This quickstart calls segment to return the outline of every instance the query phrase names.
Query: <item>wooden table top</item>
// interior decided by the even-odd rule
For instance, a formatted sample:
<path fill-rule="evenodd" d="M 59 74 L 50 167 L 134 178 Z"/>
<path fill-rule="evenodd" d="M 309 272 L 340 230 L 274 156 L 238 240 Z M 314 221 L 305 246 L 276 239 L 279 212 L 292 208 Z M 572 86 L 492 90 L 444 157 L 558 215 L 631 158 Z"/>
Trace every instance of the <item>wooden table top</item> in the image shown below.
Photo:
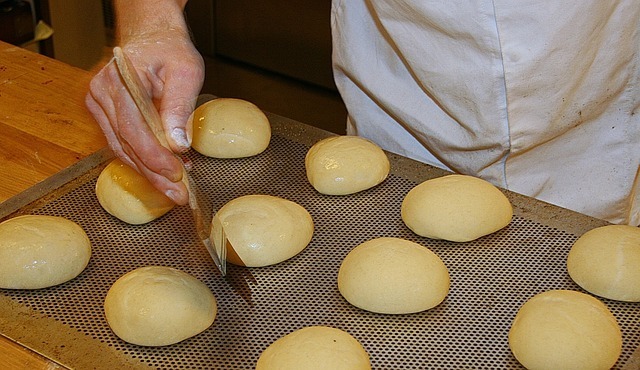
<path fill-rule="evenodd" d="M 6 43 L 0 43 L 0 177 L 7 180 L 0 182 L 0 203 L 106 146 L 106 141 L 98 126 L 84 105 L 84 99 L 92 74 L 86 71 Z"/>
<path fill-rule="evenodd" d="M 106 146 L 106 141 L 99 127 L 85 107 L 84 99 L 92 73 L 0 41 L 0 179 L 0 203 L 22 192 Z M 56 369 L 60 366 L 42 357 L 0 334 L 0 369 Z"/>

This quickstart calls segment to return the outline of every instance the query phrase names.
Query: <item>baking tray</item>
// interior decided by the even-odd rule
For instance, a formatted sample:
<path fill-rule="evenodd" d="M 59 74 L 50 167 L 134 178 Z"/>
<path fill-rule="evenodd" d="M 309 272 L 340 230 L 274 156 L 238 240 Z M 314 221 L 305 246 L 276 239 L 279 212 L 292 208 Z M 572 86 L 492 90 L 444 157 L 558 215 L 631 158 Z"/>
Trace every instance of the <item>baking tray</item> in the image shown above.
<path fill-rule="evenodd" d="M 180 207 L 146 225 L 132 226 L 119 221 L 102 210 L 94 195 L 95 178 L 111 157 L 106 153 L 99 153 L 51 179 L 50 183 L 0 205 L 0 215 L 39 214 L 63 216 L 82 225 L 92 242 L 93 256 L 83 274 L 62 285 L 40 290 L 0 290 L 0 333 L 69 368 L 253 369 L 261 352 L 279 337 L 306 326 L 325 325 L 343 329 L 359 340 L 370 355 L 373 369 L 521 369 L 508 347 L 507 334 L 518 308 L 531 296 L 550 289 L 579 289 L 566 273 L 565 258 L 571 246 L 581 233 L 606 223 L 507 191 L 516 213 L 509 226 L 493 234 L 468 243 L 440 241 L 416 236 L 402 223 L 399 209 L 405 194 L 419 182 L 447 172 L 389 153 L 393 172 L 388 179 L 377 187 L 350 196 L 327 196 L 317 193 L 305 179 L 304 157 L 310 144 L 331 134 L 269 113 L 273 131 L 272 143 L 264 153 L 251 158 L 225 160 L 206 158 L 194 152 L 188 155 L 195 165 L 192 173 L 213 206 L 219 207 L 231 199 L 248 194 L 271 194 L 297 202 L 311 213 L 316 227 L 312 241 L 302 253 L 276 266 L 249 269 L 229 265 L 230 280 L 221 279 L 206 250 L 196 242 L 189 207 Z M 166 265 L 188 272 L 207 284 L 217 298 L 219 311 L 214 324 L 200 335 L 167 347 L 142 347 L 123 342 L 112 333 L 103 317 L 103 300 L 111 284 L 124 273 L 146 265 Z M 341 261 L 352 248 L 366 240 L 382 236 L 399 237 L 418 242 L 439 254 L 451 273 L 451 290 L 444 302 L 432 310 L 410 315 L 383 315 L 363 311 L 348 304 L 337 290 L 337 274 Z M 615 315 L 623 332 L 623 352 L 615 368 L 637 369 L 640 340 L 640 304 L 603 300 Z"/>

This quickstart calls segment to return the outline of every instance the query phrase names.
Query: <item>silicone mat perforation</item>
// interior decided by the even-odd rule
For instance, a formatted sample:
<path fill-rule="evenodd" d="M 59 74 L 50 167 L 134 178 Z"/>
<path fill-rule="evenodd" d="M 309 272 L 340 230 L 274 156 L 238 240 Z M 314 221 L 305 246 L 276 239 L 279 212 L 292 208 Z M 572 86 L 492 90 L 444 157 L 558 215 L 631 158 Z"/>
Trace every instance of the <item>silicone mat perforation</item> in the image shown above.
<path fill-rule="evenodd" d="M 78 278 L 59 286 L 35 291 L 0 290 L 5 295 L 126 354 L 151 367 L 169 369 L 253 369 L 260 354 L 271 342 L 290 332 L 309 325 L 326 325 L 343 329 L 358 339 L 369 353 L 374 369 L 471 368 L 475 369 L 522 368 L 508 350 L 507 335 L 511 322 L 521 304 L 536 293 L 551 289 L 582 290 L 572 282 L 565 270 L 566 253 L 576 239 L 575 235 L 517 216 L 506 228 L 476 241 L 461 244 L 418 237 L 405 227 L 400 217 L 400 205 L 405 194 L 416 184 L 393 174 L 382 184 L 370 190 L 344 197 L 326 196 L 317 193 L 306 180 L 304 169 L 305 146 L 275 134 L 267 151 L 253 158 L 217 160 L 191 153 L 190 158 L 195 164 L 194 177 L 211 203 L 217 207 L 238 196 L 258 193 L 275 195 L 297 202 L 308 210 L 314 219 L 315 231 L 310 245 L 298 256 L 275 266 L 251 269 L 256 282 L 247 282 L 251 292 L 251 302 L 247 301 L 219 276 L 206 251 L 196 243 L 189 209 L 182 206 L 150 224 L 136 226 L 128 225 L 110 216 L 102 210 L 94 195 L 95 178 L 30 213 L 63 216 L 83 226 L 92 241 L 93 255 L 88 267 Z M 112 333 L 103 317 L 103 300 L 111 284 L 126 272 L 146 265 L 167 265 L 188 272 L 207 284 L 217 297 L 219 313 L 213 326 L 199 335 L 173 346 L 150 348 L 126 344 Z M 341 261 L 352 248 L 364 241 L 381 236 L 399 237 L 418 242 L 438 254 L 449 268 L 452 283 L 450 293 L 442 304 L 428 311 L 411 315 L 383 315 L 366 312 L 349 305 L 338 293 L 336 279 Z M 621 367 L 640 344 L 640 305 L 604 300 L 618 320 L 623 332 L 624 350 L 616 367 Z M 241 267 L 229 266 L 229 274 L 240 278 Z"/>

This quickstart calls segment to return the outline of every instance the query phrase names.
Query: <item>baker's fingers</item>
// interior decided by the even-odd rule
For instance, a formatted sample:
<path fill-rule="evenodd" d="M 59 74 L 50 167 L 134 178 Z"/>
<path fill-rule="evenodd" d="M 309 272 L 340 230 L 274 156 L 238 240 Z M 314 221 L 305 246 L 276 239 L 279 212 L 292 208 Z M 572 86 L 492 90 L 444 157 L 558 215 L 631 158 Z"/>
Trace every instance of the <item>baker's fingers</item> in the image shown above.
<path fill-rule="evenodd" d="M 109 146 L 116 156 L 122 159 L 126 162 L 132 162 L 127 158 L 117 137 L 112 127 L 105 111 L 99 103 L 96 100 L 90 91 L 85 97 L 85 104 L 88 109 L 100 127 L 107 140 Z"/>
<path fill-rule="evenodd" d="M 110 97 L 109 90 L 107 86 L 108 77 L 106 73 L 106 70 L 112 62 L 111 62 L 94 76 L 90 83 L 88 92 L 85 97 L 85 105 L 96 121 L 99 125 L 106 138 L 109 145 L 112 150 L 118 157 L 122 157 L 126 156 L 115 133 L 110 120 L 110 113 L 114 112 L 113 103 Z"/>
<path fill-rule="evenodd" d="M 116 115 L 115 123 L 117 127 L 115 131 L 123 150 L 136 166 L 137 170 L 149 180 L 153 186 L 162 192 L 176 203 L 182 206 L 188 202 L 188 195 L 186 187 L 181 181 L 183 174 L 182 162 L 168 149 L 160 145 L 150 128 L 144 121 L 143 117 L 127 90 L 123 87 L 113 98 Z"/>
<path fill-rule="evenodd" d="M 159 190 L 178 205 L 184 205 L 188 203 L 188 191 L 184 183 L 181 181 L 174 182 L 169 180 L 168 178 L 148 169 L 144 164 L 141 158 L 137 157 L 133 150 L 130 157 L 136 166 L 138 171 L 147 178 L 154 187 Z M 124 147 L 125 151 L 128 151 L 128 144 L 124 143 Z"/>
<path fill-rule="evenodd" d="M 126 154 L 133 159 L 134 156 L 139 158 L 139 162 L 134 161 L 139 166 L 143 166 L 152 171 L 174 182 L 180 181 L 182 174 L 182 167 L 181 163 L 170 150 L 161 146 L 151 130 L 145 122 L 143 117 L 126 89 L 113 98 L 116 114 L 116 118 L 111 123 L 115 126 L 114 130 Z"/>

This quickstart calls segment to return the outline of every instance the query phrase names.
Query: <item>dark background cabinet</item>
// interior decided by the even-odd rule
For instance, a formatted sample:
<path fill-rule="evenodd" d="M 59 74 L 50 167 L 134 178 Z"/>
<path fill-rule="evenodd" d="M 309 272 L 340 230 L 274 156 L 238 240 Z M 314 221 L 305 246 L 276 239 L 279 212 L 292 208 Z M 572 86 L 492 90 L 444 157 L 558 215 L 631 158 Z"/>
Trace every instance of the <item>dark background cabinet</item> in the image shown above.
<path fill-rule="evenodd" d="M 259 1 L 245 0 L 191 0 L 187 6 L 187 16 L 198 46 L 203 54 L 211 56 L 221 56 L 329 89 L 335 89 L 331 67 L 330 0 L 263 0 Z"/>

